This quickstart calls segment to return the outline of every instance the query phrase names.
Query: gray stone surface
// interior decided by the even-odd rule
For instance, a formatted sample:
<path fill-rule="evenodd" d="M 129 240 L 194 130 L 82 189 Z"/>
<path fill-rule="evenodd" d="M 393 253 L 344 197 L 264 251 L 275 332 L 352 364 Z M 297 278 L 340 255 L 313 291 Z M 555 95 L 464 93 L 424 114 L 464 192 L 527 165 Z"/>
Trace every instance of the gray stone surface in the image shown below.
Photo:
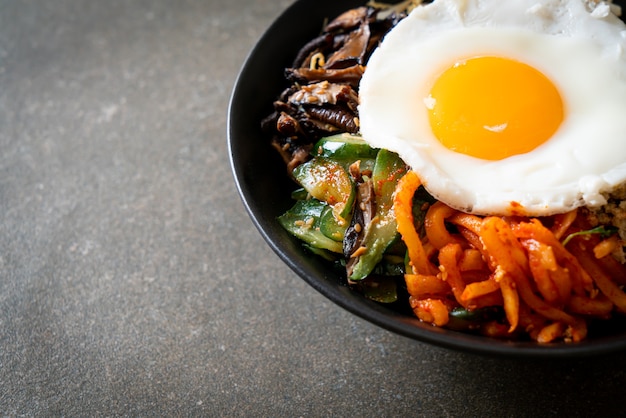
<path fill-rule="evenodd" d="M 249 221 L 234 187 L 228 162 L 225 134 L 227 103 L 240 65 L 260 34 L 290 2 L 285 0 L 110 0 L 0 0 L 0 415 L 11 416 L 439 416 L 607 416 L 622 410 L 626 355 L 574 361 L 546 362 L 495 359 L 463 354 L 418 343 L 380 329 L 339 309 L 301 281 L 271 252 Z"/>

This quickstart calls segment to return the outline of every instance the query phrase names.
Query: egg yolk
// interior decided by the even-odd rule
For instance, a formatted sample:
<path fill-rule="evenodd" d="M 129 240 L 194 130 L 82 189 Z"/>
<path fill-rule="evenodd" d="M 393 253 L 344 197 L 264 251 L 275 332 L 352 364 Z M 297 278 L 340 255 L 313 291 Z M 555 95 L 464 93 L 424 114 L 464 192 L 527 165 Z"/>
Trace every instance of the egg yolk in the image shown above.
<path fill-rule="evenodd" d="M 438 140 L 445 146 L 454 151 L 486 160 L 499 160 L 512 156 L 529 152 L 548 140 L 558 129 L 564 118 L 564 106 L 558 90 L 548 78 L 536 69 L 524 63 L 500 57 L 484 56 L 469 59 L 456 64 L 442 73 L 436 80 L 425 103 L 428 109 L 431 128 Z"/>

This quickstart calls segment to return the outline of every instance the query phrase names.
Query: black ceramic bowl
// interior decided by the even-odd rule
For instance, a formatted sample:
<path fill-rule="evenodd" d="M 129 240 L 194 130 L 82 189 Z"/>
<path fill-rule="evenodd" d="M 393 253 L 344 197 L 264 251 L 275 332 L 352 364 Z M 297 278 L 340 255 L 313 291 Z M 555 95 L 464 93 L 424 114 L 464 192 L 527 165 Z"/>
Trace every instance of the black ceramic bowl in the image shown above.
<path fill-rule="evenodd" d="M 283 69 L 290 65 L 299 49 L 319 33 L 325 18 L 332 18 L 344 11 L 364 4 L 366 0 L 298 0 L 271 25 L 252 50 L 241 70 L 231 98 L 228 123 L 228 136 L 231 164 L 239 192 L 254 223 L 268 244 L 289 267 L 316 290 L 341 307 L 383 328 L 416 340 L 462 351 L 491 355 L 537 358 L 556 358 L 589 356 L 626 349 L 626 328 L 623 323 L 609 324 L 586 341 L 578 344 L 557 344 L 541 345 L 529 342 L 511 342 L 432 327 L 401 311 L 369 300 L 342 284 L 342 277 L 326 263 L 304 251 L 302 246 L 279 225 L 276 218 L 294 204 L 289 195 L 295 184 L 288 178 L 282 161 L 260 129 L 261 120 L 272 111 L 272 102 L 287 85 L 283 77 Z"/>

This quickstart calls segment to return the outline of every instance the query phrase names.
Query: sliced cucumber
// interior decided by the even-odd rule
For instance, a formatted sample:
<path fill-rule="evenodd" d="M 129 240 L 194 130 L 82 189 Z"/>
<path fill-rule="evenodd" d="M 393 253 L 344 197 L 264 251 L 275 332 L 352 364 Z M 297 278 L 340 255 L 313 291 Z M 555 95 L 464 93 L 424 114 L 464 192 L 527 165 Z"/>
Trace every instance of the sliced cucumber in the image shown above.
<path fill-rule="evenodd" d="M 332 207 L 334 216 L 339 223 L 348 223 L 355 197 L 356 192 L 354 183 L 346 170 L 337 162 L 324 157 L 316 157 L 298 166 L 293 172 L 294 177 L 299 184 L 313 197 L 328 204 Z"/>
<path fill-rule="evenodd" d="M 343 253 L 343 248 L 342 243 L 327 237 L 320 230 L 320 218 L 323 211 L 328 207 L 326 204 L 314 199 L 296 201 L 295 205 L 289 210 L 277 218 L 283 228 L 296 237 L 313 247 L 341 254 Z"/>
<path fill-rule="evenodd" d="M 373 159 L 377 156 L 378 149 L 372 147 L 359 136 L 346 133 L 321 138 L 312 149 L 312 155 L 317 156 L 332 158 L 339 161 L 354 161 L 362 159 Z"/>
<path fill-rule="evenodd" d="M 398 299 L 397 284 L 393 277 L 382 276 L 372 276 L 364 280 L 360 281 L 358 287 L 366 298 L 382 303 L 395 303 Z"/>
<path fill-rule="evenodd" d="M 346 231 L 349 225 L 348 222 L 341 222 L 336 219 L 332 209 L 329 205 L 322 212 L 320 218 L 320 230 L 325 236 L 339 242 L 343 241 Z"/>
<path fill-rule="evenodd" d="M 310 197 L 307 191 L 303 188 L 299 188 L 291 192 L 291 198 L 294 200 L 304 200 Z"/>

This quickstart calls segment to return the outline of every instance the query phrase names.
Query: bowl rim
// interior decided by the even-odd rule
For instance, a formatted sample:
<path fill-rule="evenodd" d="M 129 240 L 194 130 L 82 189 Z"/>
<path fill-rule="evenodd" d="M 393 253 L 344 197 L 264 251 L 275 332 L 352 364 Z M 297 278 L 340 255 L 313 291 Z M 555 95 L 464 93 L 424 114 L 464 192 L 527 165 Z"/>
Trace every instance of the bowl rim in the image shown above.
<path fill-rule="evenodd" d="M 248 80 L 251 74 L 255 74 L 258 64 L 269 50 L 283 47 L 278 34 L 300 16 L 308 16 L 310 12 L 333 4 L 333 0 L 297 0 L 289 6 L 271 23 L 249 52 L 237 76 L 229 102 L 227 116 L 227 144 L 231 169 L 239 196 L 253 224 L 265 241 L 278 257 L 294 272 L 309 285 L 335 304 L 355 315 L 386 330 L 414 340 L 449 349 L 481 355 L 535 359 L 562 359 L 586 357 L 612 353 L 626 349 L 626 337 L 611 336 L 571 343 L 540 344 L 535 342 L 523 342 L 498 339 L 435 327 L 422 323 L 417 319 L 393 311 L 363 297 L 355 298 L 356 292 L 332 282 L 333 278 L 319 271 L 320 262 L 302 261 L 302 247 L 292 238 L 285 239 L 286 232 L 279 227 L 277 220 L 268 218 L 257 201 L 252 197 L 251 186 L 237 143 L 241 135 L 238 111 L 254 92 L 250 91 Z M 347 10 L 352 5 L 365 4 L 365 0 L 350 0 L 340 7 L 333 5 L 336 10 Z M 266 148 L 271 148 L 268 140 Z M 276 90 L 275 98 L 280 91 Z M 260 131 L 260 117 L 258 123 Z"/>

